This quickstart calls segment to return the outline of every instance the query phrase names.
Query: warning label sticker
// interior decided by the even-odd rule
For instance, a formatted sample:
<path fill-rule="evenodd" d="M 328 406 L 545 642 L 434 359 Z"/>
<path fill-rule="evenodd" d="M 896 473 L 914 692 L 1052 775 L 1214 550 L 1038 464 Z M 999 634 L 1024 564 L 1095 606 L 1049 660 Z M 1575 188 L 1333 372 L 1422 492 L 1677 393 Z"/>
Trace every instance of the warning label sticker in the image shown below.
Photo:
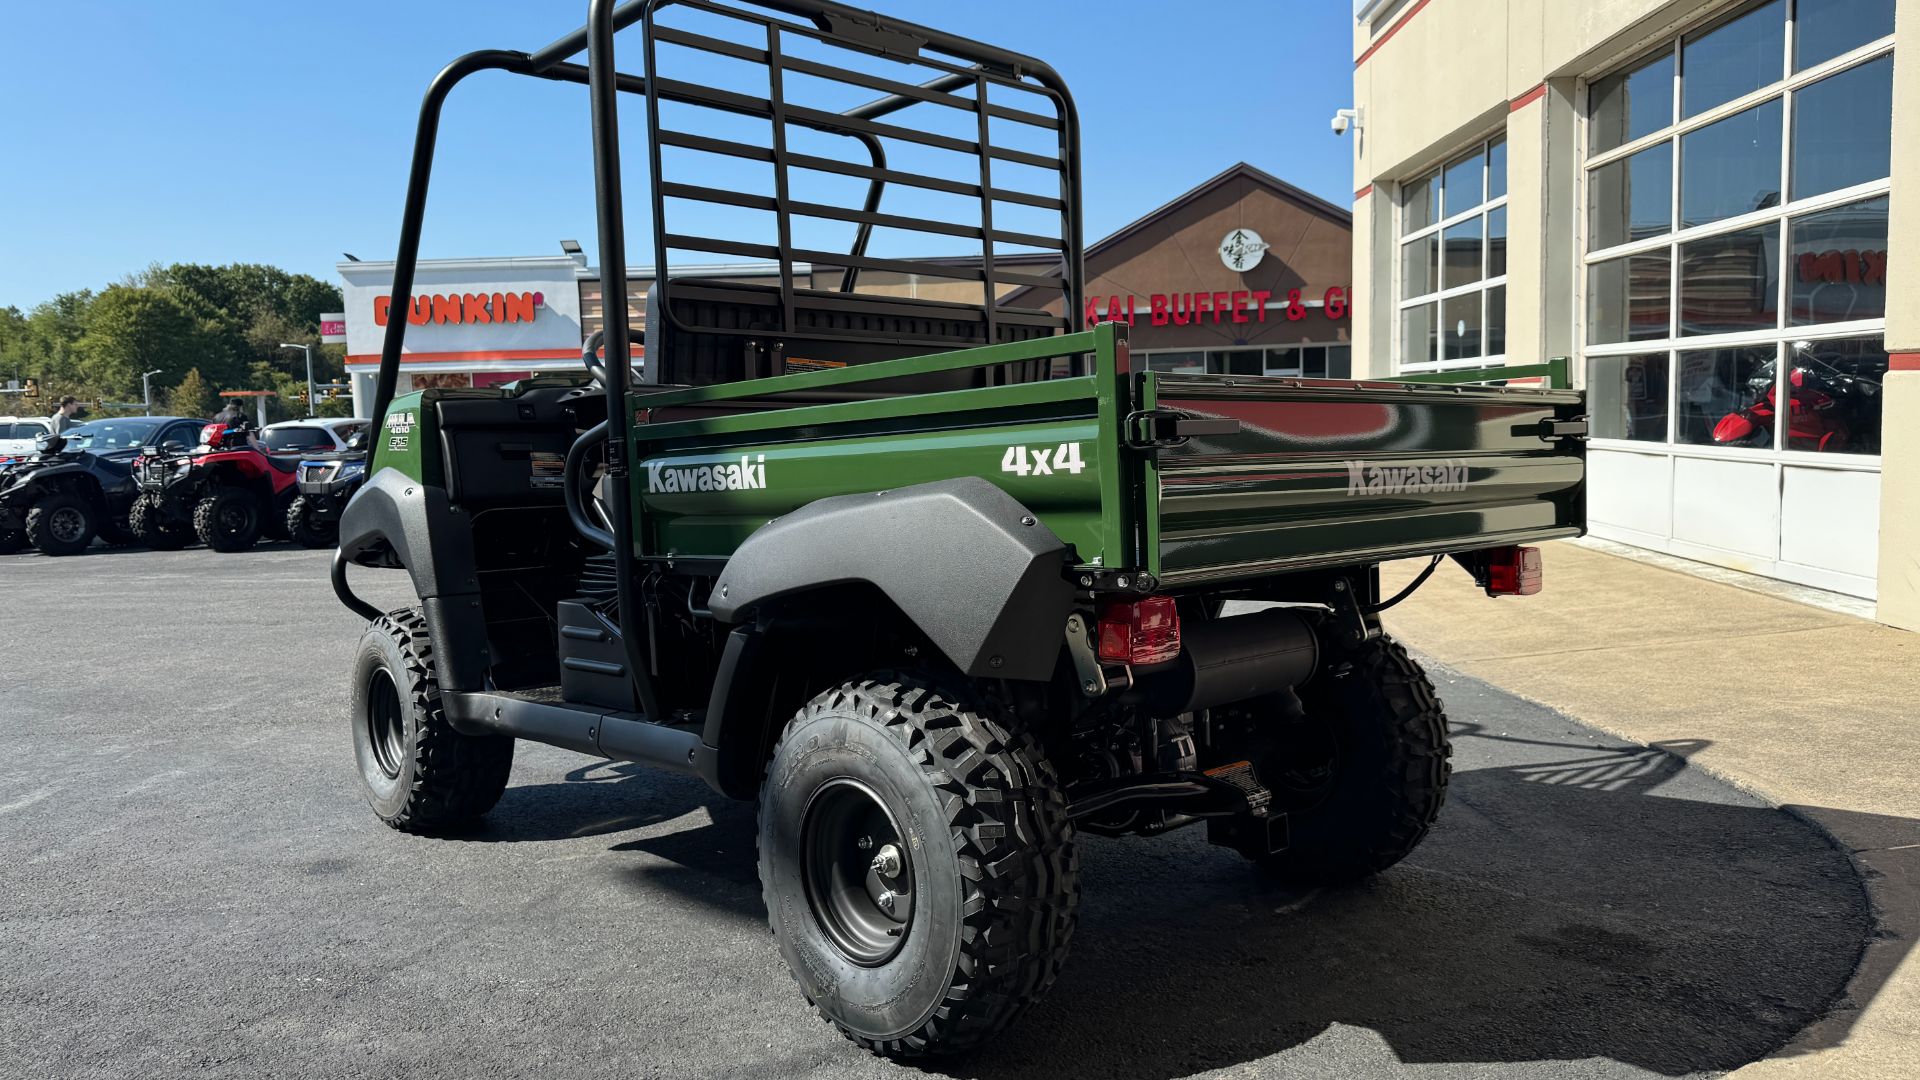
<path fill-rule="evenodd" d="M 536 489 L 561 487 L 564 482 L 564 474 L 565 460 L 564 455 L 556 452 L 534 451 L 530 455 L 530 486 Z"/>

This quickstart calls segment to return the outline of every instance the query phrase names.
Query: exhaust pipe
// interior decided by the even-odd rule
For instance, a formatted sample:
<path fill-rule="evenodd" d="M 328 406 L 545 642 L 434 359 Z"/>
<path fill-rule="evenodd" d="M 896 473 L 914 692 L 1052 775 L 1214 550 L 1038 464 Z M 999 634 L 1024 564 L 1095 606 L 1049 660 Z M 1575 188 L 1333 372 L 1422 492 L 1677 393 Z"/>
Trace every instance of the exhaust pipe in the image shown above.
<path fill-rule="evenodd" d="M 1303 685 L 1318 667 L 1318 645 L 1313 626 L 1301 612 L 1288 609 L 1271 609 L 1204 622 L 1188 622 L 1181 627 L 1183 649 L 1177 658 L 1152 672 L 1137 672 L 1137 685 L 1155 714 L 1169 716 L 1264 696 Z"/>

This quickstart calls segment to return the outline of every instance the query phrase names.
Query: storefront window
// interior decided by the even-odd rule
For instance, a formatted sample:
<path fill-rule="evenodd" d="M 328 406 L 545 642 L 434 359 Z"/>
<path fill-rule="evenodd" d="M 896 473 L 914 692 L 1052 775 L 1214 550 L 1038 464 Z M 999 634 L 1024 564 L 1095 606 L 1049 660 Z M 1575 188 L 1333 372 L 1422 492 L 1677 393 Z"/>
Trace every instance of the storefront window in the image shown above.
<path fill-rule="evenodd" d="M 1885 318 L 1889 199 L 1884 197 L 1794 218 L 1790 224 L 1792 243 L 1792 325 L 1797 325 Z"/>
<path fill-rule="evenodd" d="M 1890 172 L 1893 59 L 1889 56 L 1857 66 L 1809 86 L 1795 94 L 1790 191 L 1798 200 L 1885 178 Z"/>
<path fill-rule="evenodd" d="M 1204 373 L 1206 369 L 1205 353 L 1200 351 L 1179 351 L 1147 354 L 1148 370 L 1166 373 Z"/>
<path fill-rule="evenodd" d="M 1680 222 L 1683 229 L 1778 205 L 1780 200 L 1781 104 L 1778 98 L 1682 136 Z"/>
<path fill-rule="evenodd" d="M 1672 215 L 1673 146 L 1667 141 L 1598 168 L 1589 176 L 1589 246 L 1599 249 L 1662 234 L 1671 229 Z"/>
<path fill-rule="evenodd" d="M 1866 338 L 1792 342 L 1787 349 L 1790 360 L 1787 380 L 1791 388 L 1796 413 L 1789 435 L 1789 448 L 1831 453 L 1879 454 L 1881 441 L 1881 392 L 1890 361 L 1881 336 Z"/>
<path fill-rule="evenodd" d="M 1588 361 L 1589 407 L 1592 437 L 1599 438 L 1663 442 L 1667 439 L 1668 397 L 1668 353 L 1597 357 Z"/>
<path fill-rule="evenodd" d="M 1774 329 L 1778 321 L 1779 226 L 1772 223 L 1712 236 L 1680 245 L 1680 333 L 1685 336 Z"/>
<path fill-rule="evenodd" d="M 1595 264 L 1589 268 L 1588 295 L 1589 343 L 1594 344 L 1667 338 L 1670 332 L 1671 286 L 1671 256 L 1668 249 L 1662 248 L 1644 254 L 1624 257 Z"/>
<path fill-rule="evenodd" d="M 1795 33 L 1795 70 L 1800 71 L 1892 35 L 1894 31 L 1895 0 L 1798 0 Z"/>
<path fill-rule="evenodd" d="M 1713 27 L 1685 38 L 1682 50 L 1682 117 L 1690 117 L 1776 82 L 1781 70 L 1781 52 L 1785 38 L 1786 0 L 1769 0 Z"/>
<path fill-rule="evenodd" d="M 1228 349 L 1152 351 L 1135 354 L 1136 359 L 1143 359 L 1147 370 L 1172 374 L 1200 374 L 1262 375 L 1278 377 L 1347 379 L 1351 374 L 1350 346 L 1305 344 L 1279 347 L 1237 347 Z"/>
<path fill-rule="evenodd" d="M 1670 48 L 1655 57 L 1641 62 L 1638 66 L 1594 82 L 1591 92 L 1591 153 L 1601 153 L 1648 135 L 1673 123 L 1674 54 Z"/>
<path fill-rule="evenodd" d="M 1678 357 L 1678 440 L 1685 444 L 1772 447 L 1771 423 L 1755 420 L 1756 409 L 1769 407 L 1768 395 L 1775 383 L 1775 346 L 1765 346 L 1679 352 Z"/>
<path fill-rule="evenodd" d="M 1650 58 L 1591 81 L 1588 94 L 1586 370 L 1596 438 L 1666 442 L 1692 447 L 1865 454 L 1879 453 L 1892 130 L 1893 0 L 1765 0 L 1664 43 Z"/>
<path fill-rule="evenodd" d="M 1412 371 L 1443 367 L 1483 366 L 1504 356 L 1505 334 L 1489 332 L 1496 322 L 1504 328 L 1504 285 L 1507 272 L 1506 145 L 1501 137 L 1477 144 L 1434 171 L 1400 185 L 1400 335 L 1397 351 L 1401 369 Z"/>

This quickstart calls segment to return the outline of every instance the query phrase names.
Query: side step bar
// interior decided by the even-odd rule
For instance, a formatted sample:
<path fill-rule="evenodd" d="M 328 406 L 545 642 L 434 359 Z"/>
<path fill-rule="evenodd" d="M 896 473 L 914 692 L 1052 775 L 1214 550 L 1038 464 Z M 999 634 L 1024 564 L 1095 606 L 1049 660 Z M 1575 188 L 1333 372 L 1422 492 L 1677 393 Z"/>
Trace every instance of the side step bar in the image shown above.
<path fill-rule="evenodd" d="M 502 693 L 445 692 L 442 696 L 443 707 L 452 726 L 464 733 L 504 735 L 531 740 L 587 754 L 642 763 L 665 770 L 691 774 L 699 772 L 700 732 L 650 722 L 641 714 L 581 705 L 537 701 Z"/>

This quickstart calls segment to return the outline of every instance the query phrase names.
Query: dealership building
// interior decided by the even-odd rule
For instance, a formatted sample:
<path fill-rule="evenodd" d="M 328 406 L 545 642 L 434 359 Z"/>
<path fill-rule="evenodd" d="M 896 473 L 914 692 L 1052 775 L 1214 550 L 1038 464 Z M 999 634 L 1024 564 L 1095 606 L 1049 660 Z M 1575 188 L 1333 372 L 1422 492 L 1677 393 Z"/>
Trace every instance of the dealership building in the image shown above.
<path fill-rule="evenodd" d="M 1249 166 L 1240 163 L 1089 246 L 1087 254 L 1087 320 L 1129 322 L 1134 354 L 1158 370 L 1345 377 L 1350 369 L 1348 278 L 1352 265 L 1350 212 Z M 601 278 L 571 243 L 559 255 L 420 261 L 410 304 L 392 300 L 392 262 L 346 261 L 337 265 L 343 283 L 347 368 L 358 415 L 371 408 L 375 376 L 388 320 L 409 319 L 399 388 L 490 386 L 550 371 L 579 371 L 582 342 L 603 324 Z M 953 275 L 961 260 L 925 259 L 926 274 L 866 271 L 858 278 L 858 291 L 943 299 L 969 286 Z M 772 263 L 674 267 L 673 274 L 741 281 L 773 281 L 779 271 Z M 628 317 L 637 343 L 643 340 L 645 299 L 654 271 L 630 272 Z M 1003 303 L 1059 311 L 1060 292 L 1029 287 L 1003 290 Z M 835 289 L 845 273 L 840 266 L 796 265 L 801 287 Z M 1002 255 L 995 262 L 1041 275 L 1057 269 L 1057 258 Z"/>
<path fill-rule="evenodd" d="M 1595 536 L 1873 600 L 1883 621 L 1920 630 L 1920 294 L 1887 285 L 1920 276 L 1920 208 L 1902 182 L 1920 182 L 1920 138 L 1893 139 L 1902 119 L 1920 121 L 1920 55 L 1896 48 L 1897 36 L 1920 33 L 1920 0 L 1583 0 L 1356 0 L 1354 108 L 1345 120 L 1355 160 L 1354 353 L 1358 374 L 1380 375 L 1530 363 L 1567 356 L 1592 405 L 1588 513 Z"/>

